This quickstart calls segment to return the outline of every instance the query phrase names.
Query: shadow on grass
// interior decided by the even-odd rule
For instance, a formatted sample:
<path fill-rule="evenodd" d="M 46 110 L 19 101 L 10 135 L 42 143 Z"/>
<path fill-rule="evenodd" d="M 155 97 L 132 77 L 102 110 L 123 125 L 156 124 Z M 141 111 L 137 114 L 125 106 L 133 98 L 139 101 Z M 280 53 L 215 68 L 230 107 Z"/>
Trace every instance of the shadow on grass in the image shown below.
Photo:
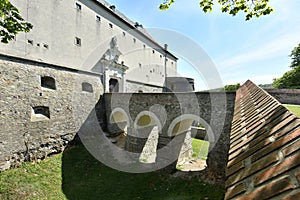
<path fill-rule="evenodd" d="M 85 148 L 82 144 L 68 145 L 63 154 L 62 161 L 62 189 L 67 198 L 71 200 L 76 199 L 89 199 L 112 200 L 177 200 L 224 199 L 224 190 L 219 186 L 215 186 L 204 183 L 197 177 L 186 179 L 163 173 L 155 172 L 140 174 L 133 174 L 121 172 L 110 168 L 97 161 Z"/>

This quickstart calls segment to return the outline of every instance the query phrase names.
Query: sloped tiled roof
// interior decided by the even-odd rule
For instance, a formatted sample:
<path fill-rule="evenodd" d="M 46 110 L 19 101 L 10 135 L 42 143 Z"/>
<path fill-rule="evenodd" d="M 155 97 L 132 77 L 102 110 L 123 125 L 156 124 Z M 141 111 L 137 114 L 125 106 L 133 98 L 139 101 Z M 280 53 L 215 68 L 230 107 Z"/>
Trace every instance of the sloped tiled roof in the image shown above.
<path fill-rule="evenodd" d="M 232 129 L 230 139 L 230 147 L 229 156 L 226 173 L 227 177 L 226 186 L 227 190 L 225 199 L 237 199 L 242 200 L 256 199 L 260 200 L 267 199 L 300 199 L 300 119 L 293 114 L 266 92 L 248 80 L 236 93 L 235 112 L 232 124 Z"/>

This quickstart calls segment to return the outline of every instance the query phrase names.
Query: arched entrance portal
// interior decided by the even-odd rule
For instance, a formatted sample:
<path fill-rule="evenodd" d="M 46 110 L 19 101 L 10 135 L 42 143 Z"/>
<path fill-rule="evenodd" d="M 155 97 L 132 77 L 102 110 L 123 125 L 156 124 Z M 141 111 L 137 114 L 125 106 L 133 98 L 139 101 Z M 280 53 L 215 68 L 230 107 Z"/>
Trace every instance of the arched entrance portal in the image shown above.
<path fill-rule="evenodd" d="M 119 92 L 119 83 L 118 79 L 112 78 L 109 80 L 109 92 L 113 93 L 114 92 Z"/>

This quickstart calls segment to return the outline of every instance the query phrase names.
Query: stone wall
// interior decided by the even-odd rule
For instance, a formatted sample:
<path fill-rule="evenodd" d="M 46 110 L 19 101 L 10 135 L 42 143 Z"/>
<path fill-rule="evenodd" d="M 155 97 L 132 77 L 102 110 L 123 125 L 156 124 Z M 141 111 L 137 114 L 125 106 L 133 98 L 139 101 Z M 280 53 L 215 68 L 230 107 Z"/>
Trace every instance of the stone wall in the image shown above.
<path fill-rule="evenodd" d="M 226 173 L 227 177 L 226 186 L 227 190 L 225 199 L 236 199 L 240 200 L 257 199 L 261 200 L 266 199 L 283 199 L 285 200 L 300 199 L 300 129 L 300 120 L 266 92 L 248 80 L 237 92 L 235 111 L 230 139 L 231 141 L 229 155 Z"/>
<path fill-rule="evenodd" d="M 107 120 L 115 109 L 122 109 L 127 116 L 129 126 L 127 127 L 128 133 L 128 137 L 126 146 L 128 151 L 135 152 L 141 152 L 146 140 L 145 138 L 137 138 L 135 133 L 130 132 L 137 123 L 144 115 L 148 115 L 151 120 L 144 126 L 158 125 L 158 121 L 162 127 L 159 134 L 158 143 L 158 149 L 168 145 L 174 138 L 179 146 L 173 153 L 175 157 L 179 157 L 180 150 L 185 138 L 185 134 L 193 121 L 201 120 L 199 122 L 205 126 L 206 130 L 211 130 L 205 139 L 210 141 L 210 150 L 207 161 L 208 166 L 205 173 L 210 175 L 214 182 L 221 182 L 225 180 L 225 169 L 227 161 L 227 153 L 229 149 L 229 137 L 235 97 L 235 93 L 213 92 L 214 93 L 205 92 L 200 93 L 146 93 L 124 94 L 119 93 L 105 94 L 104 97 Z M 182 123 L 179 127 L 175 126 L 177 122 Z"/>
<path fill-rule="evenodd" d="M 77 71 L 58 66 L 49 65 L 41 63 L 9 57 L 0 55 L 0 62 L 0 145 L 0 171 L 13 167 L 24 161 L 40 159 L 48 155 L 62 151 L 66 144 L 73 139 L 77 131 L 95 105 L 102 93 L 102 85 L 99 77 L 90 73 L 81 73 Z M 44 80 L 43 77 L 51 77 L 49 83 L 49 78 Z M 82 88 L 84 82 L 86 87 Z"/>
<path fill-rule="evenodd" d="M 281 103 L 284 104 L 291 104 L 300 105 L 300 89 L 267 89 L 266 91 L 277 100 Z"/>
<path fill-rule="evenodd" d="M 136 82 L 127 81 L 126 84 L 126 91 L 129 92 L 134 92 L 138 93 L 136 92 L 147 93 L 161 93 L 163 89 L 160 87 L 154 86 L 143 84 Z"/>

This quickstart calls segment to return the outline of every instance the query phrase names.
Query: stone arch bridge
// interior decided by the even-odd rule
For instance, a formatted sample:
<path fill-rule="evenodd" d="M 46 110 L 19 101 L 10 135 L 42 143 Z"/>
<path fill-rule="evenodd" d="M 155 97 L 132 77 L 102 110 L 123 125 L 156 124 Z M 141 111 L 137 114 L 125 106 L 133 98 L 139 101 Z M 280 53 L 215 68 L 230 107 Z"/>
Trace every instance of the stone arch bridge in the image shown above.
<path fill-rule="evenodd" d="M 206 173 L 209 173 L 221 180 L 225 180 L 225 170 L 219 169 L 225 169 L 227 162 L 227 153 L 229 149 L 229 138 L 231 127 L 231 123 L 234 111 L 235 92 L 200 92 L 198 93 L 138 93 L 131 94 L 121 93 L 112 93 L 104 94 L 96 111 L 103 129 L 111 135 L 122 132 L 126 129 L 127 135 L 126 139 L 125 150 L 136 153 L 141 153 L 146 141 L 154 126 L 157 126 L 159 134 L 158 140 L 157 149 L 163 148 L 173 141 L 176 141 L 176 146 L 173 150 L 172 154 L 176 159 L 178 157 L 187 132 L 190 128 L 193 122 L 197 122 L 204 126 L 206 130 L 205 140 L 210 142 L 209 156 L 208 154 Z M 174 169 L 174 161 L 167 169 Z"/>

